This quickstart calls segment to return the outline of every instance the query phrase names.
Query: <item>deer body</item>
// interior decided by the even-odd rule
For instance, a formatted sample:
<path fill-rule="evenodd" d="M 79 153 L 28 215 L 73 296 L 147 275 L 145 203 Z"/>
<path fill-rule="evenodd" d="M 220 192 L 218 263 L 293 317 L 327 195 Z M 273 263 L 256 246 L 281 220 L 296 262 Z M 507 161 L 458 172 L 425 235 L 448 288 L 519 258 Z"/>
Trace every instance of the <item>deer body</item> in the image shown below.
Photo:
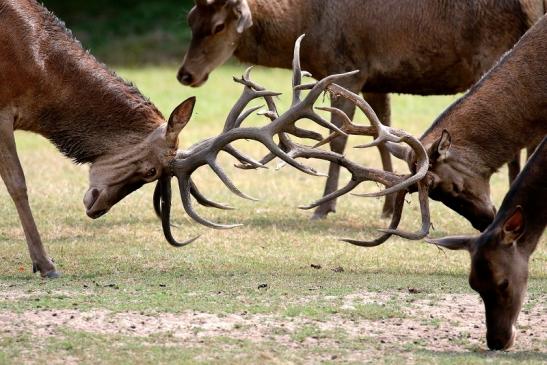
<path fill-rule="evenodd" d="M 233 54 L 241 61 L 270 67 L 291 68 L 292 46 L 299 35 L 304 34 L 302 66 L 319 79 L 335 73 L 358 69 L 361 73 L 343 86 L 354 92 L 364 92 L 368 101 L 386 125 L 390 125 L 390 110 L 388 93 L 435 94 L 451 94 L 465 90 L 475 83 L 522 35 L 526 30 L 545 10 L 542 0 L 530 1 L 526 0 L 450 1 L 342 0 L 336 1 L 320 0 L 306 1 L 284 0 L 267 1 L 263 0 L 196 0 L 197 5 L 191 12 L 188 19 L 193 32 L 193 38 L 178 75 L 179 80 L 186 85 L 199 86 L 206 81 L 209 73 Z M 337 189 L 339 171 L 338 166 L 331 164 L 325 195 Z M 335 199 L 321 205 L 315 213 L 315 217 L 324 217 L 335 208 Z M 350 102 L 335 100 L 332 105 L 343 110 L 351 119 L 354 109 Z M 346 139 L 338 138 L 331 142 L 332 151 L 342 153 L 345 147 Z M 390 171 L 391 163 L 388 152 L 382 147 L 381 152 L 384 169 Z M 392 201 L 387 201 L 383 211 L 387 216 L 391 211 Z M 333 118 L 334 124 L 341 124 L 340 120 Z"/>
<path fill-rule="evenodd" d="M 177 145 L 176 135 L 169 134 L 173 129 L 180 130 L 177 123 L 190 114 L 194 101 L 190 99 L 179 115 L 173 115 L 167 127 L 160 112 L 134 87 L 126 83 L 97 62 L 70 34 L 56 17 L 32 0 L 1 0 L 0 5 L 0 132 L 0 174 L 15 204 L 23 226 L 34 268 L 44 276 L 54 277 L 58 275 L 53 264 L 46 254 L 29 205 L 24 175 L 17 154 L 14 136 L 14 130 L 25 130 L 40 134 L 52 141 L 62 153 L 76 162 L 90 164 L 90 187 L 84 199 L 87 213 L 91 218 L 99 218 L 121 199 L 147 182 L 155 181 L 176 153 Z"/>
<path fill-rule="evenodd" d="M 484 230 L 492 220 L 495 213 L 490 200 L 489 182 L 491 175 L 512 158 L 520 149 L 537 145 L 547 133 L 547 47 L 547 19 L 545 15 L 488 74 L 462 98 L 447 109 L 421 137 L 422 144 L 431 151 L 432 172 L 436 182 L 430 192 L 431 197 L 441 201 L 469 219 L 477 229 Z"/>

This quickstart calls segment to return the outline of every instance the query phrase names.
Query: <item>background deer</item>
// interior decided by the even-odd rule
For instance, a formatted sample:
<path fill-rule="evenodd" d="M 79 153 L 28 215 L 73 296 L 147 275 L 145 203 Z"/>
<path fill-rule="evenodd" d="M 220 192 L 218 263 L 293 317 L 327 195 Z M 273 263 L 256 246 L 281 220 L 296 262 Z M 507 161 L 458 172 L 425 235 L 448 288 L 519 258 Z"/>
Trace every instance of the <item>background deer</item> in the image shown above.
<path fill-rule="evenodd" d="M 507 349 L 513 345 L 516 335 L 515 325 L 526 293 L 528 274 L 528 265 L 530 257 L 536 248 L 547 224 L 547 210 L 545 206 L 547 197 L 547 138 L 544 138 L 540 145 L 514 183 L 506 196 L 494 221 L 479 237 L 449 237 L 427 241 L 452 250 L 468 250 L 471 257 L 471 269 L 469 279 L 470 286 L 481 295 L 485 306 L 487 331 L 487 343 L 489 348 L 495 350 Z"/>
<path fill-rule="evenodd" d="M 121 199 L 144 184 L 156 180 L 176 154 L 179 132 L 189 120 L 195 101 L 192 97 L 180 105 L 173 113 L 167 126 L 161 114 L 138 90 L 109 71 L 81 47 L 57 18 L 33 0 L 1 0 L 0 5 L 0 124 L 0 174 L 16 206 L 25 234 L 34 269 L 43 276 L 53 278 L 59 275 L 44 248 L 29 205 L 24 174 L 17 155 L 14 130 L 24 130 L 38 133 L 52 141 L 62 153 L 78 163 L 91 165 L 89 174 L 90 186 L 84 198 L 87 215 L 92 218 L 99 218 Z"/>
<path fill-rule="evenodd" d="M 193 35 L 191 43 L 177 77 L 184 85 L 199 86 L 206 81 L 210 72 L 234 55 L 241 61 L 271 67 L 291 68 L 292 46 L 299 35 L 307 34 L 303 47 L 303 67 L 320 80 L 330 74 L 353 70 L 361 70 L 354 78 L 345 80 L 343 86 L 353 92 L 364 92 L 367 99 L 386 125 L 390 125 L 390 110 L 388 93 L 435 94 L 451 94 L 463 91 L 475 83 L 525 32 L 545 11 L 544 0 L 437 1 L 433 0 L 410 1 L 376 0 L 370 1 L 346 0 L 342 1 L 246 0 L 196 0 L 196 6 L 189 12 L 188 21 Z M 339 166 L 331 164 L 325 191 L 325 196 L 336 190 L 339 176 Z M 333 100 L 333 107 L 343 110 L 351 119 L 355 110 L 353 104 L 342 98 Z M 320 218 L 335 210 L 335 199 L 321 203 L 313 217 Z M 346 142 L 344 136 L 331 141 L 332 151 L 343 153 Z M 391 172 L 391 163 L 388 152 L 380 145 L 384 169 Z M 392 211 L 392 200 L 387 200 L 382 213 L 389 215 Z M 518 165 L 512 165 L 512 177 L 518 172 Z M 340 125 L 342 121 L 334 115 L 333 124 Z"/>

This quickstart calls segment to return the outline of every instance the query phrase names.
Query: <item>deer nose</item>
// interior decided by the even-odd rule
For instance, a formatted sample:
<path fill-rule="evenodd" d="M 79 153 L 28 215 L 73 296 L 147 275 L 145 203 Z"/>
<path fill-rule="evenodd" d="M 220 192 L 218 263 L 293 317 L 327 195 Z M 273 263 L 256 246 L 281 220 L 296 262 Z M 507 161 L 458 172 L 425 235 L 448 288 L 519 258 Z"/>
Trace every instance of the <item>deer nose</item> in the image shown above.
<path fill-rule="evenodd" d="M 177 78 L 181 84 L 182 83 L 184 85 L 190 85 L 193 83 L 194 79 L 193 75 L 185 70 L 184 69 L 180 69 L 178 73 Z"/>

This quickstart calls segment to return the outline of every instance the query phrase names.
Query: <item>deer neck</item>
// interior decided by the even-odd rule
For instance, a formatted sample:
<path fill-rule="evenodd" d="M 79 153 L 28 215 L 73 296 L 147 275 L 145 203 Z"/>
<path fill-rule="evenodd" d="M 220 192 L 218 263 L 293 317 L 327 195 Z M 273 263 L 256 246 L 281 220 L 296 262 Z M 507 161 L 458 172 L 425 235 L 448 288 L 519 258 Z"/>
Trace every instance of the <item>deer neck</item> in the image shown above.
<path fill-rule="evenodd" d="M 37 34 L 34 53 L 40 56 L 37 62 L 41 67 L 34 67 L 29 77 L 33 80 L 29 93 L 21 103 L 21 112 L 15 128 L 36 132 L 51 140 L 63 154 L 79 163 L 91 163 L 101 156 L 117 153 L 142 141 L 164 121 L 161 113 L 133 86 L 127 83 L 110 71 L 87 52 L 80 45 L 54 16 L 43 9 L 38 11 L 35 21 L 46 23 L 38 28 L 48 30 L 42 34 Z"/>
<path fill-rule="evenodd" d="M 254 25 L 242 34 L 234 54 L 240 61 L 269 67 L 291 68 L 292 62 L 292 52 L 286 52 L 292 49 L 297 38 L 306 32 L 308 17 L 297 17 L 293 14 L 306 14 L 309 6 L 308 1 L 298 2 L 286 0 L 268 1 L 248 0 Z"/>

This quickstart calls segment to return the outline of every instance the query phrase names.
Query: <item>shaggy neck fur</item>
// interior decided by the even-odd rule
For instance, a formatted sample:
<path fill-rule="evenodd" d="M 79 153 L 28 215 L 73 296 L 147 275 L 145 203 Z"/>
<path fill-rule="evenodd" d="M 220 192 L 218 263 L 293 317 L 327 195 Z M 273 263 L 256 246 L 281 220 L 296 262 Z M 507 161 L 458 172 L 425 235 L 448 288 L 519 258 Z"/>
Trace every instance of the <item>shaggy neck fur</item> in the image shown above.
<path fill-rule="evenodd" d="M 32 48 L 26 52 L 33 54 L 31 58 L 35 63 L 28 76 L 33 81 L 29 93 L 30 99 L 20 116 L 19 128 L 40 133 L 53 142 L 61 152 L 78 163 L 92 163 L 99 157 L 119 152 L 142 141 L 165 120 L 155 106 L 132 85 L 126 82 L 109 70 L 86 51 L 58 19 L 44 8 L 31 0 L 15 2 L 10 9 L 17 19 L 16 25 L 17 33 L 33 40 L 30 44 Z"/>

